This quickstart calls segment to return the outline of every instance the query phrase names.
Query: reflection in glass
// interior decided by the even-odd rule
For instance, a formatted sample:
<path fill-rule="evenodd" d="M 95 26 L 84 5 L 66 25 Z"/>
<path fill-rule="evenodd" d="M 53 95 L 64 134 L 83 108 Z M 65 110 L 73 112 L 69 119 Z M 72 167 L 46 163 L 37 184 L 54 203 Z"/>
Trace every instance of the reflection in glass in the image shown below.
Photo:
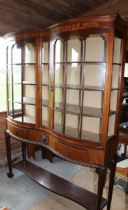
<path fill-rule="evenodd" d="M 16 101 L 19 102 L 17 101 L 21 102 L 22 93 L 22 89 L 21 84 L 13 84 L 13 98 L 14 102 Z"/>
<path fill-rule="evenodd" d="M 25 63 L 35 63 L 35 49 L 33 45 L 34 44 L 28 43 L 25 45 Z"/>
<path fill-rule="evenodd" d="M 81 57 L 81 43 L 79 39 L 72 39 L 68 41 L 67 44 L 67 49 L 68 47 L 67 54 L 67 61 L 72 62 L 76 62 L 80 61 Z"/>
<path fill-rule="evenodd" d="M 16 45 L 13 47 L 13 55 L 12 53 L 13 57 L 13 64 L 21 64 L 21 48 L 17 48 L 19 47 Z"/>
<path fill-rule="evenodd" d="M 63 85 L 64 78 L 63 71 L 63 65 L 61 64 L 56 64 L 55 67 L 55 85 L 58 86 L 56 85 L 61 86 Z"/>
<path fill-rule="evenodd" d="M 13 66 L 13 82 L 16 83 L 21 83 L 21 79 L 22 75 L 21 66 L 19 65 L 20 66 L 14 65 Z"/>
<path fill-rule="evenodd" d="M 55 46 L 55 62 L 63 62 L 64 61 L 63 56 L 64 58 L 63 51 L 63 44 L 62 40 L 57 40 Z"/>
<path fill-rule="evenodd" d="M 43 86 L 42 89 L 42 95 L 43 105 L 46 101 L 47 103 L 48 105 L 49 94 L 48 93 L 49 89 L 48 86 Z"/>
<path fill-rule="evenodd" d="M 49 57 L 49 47 L 48 42 L 43 42 L 42 51 L 42 63 L 48 63 Z"/>
<path fill-rule="evenodd" d="M 104 50 L 105 46 L 103 45 L 105 45 L 104 41 L 102 37 L 89 37 L 86 39 L 86 43 L 85 47 L 86 45 L 85 54 L 85 61 L 103 62 L 104 60 Z"/>
<path fill-rule="evenodd" d="M 90 141 L 94 141 L 99 142 L 100 138 L 99 140 L 99 135 L 101 132 L 101 122 L 100 118 L 90 117 L 83 117 L 82 124 L 82 139 L 86 139 Z"/>
<path fill-rule="evenodd" d="M 80 99 L 80 91 L 79 90 L 67 89 L 66 98 L 66 109 L 67 111 L 79 113 L 80 111 L 80 105 L 79 107 Z"/>
<path fill-rule="evenodd" d="M 23 85 L 23 87 L 24 97 L 28 97 L 29 98 L 30 97 L 35 99 L 35 85 Z"/>

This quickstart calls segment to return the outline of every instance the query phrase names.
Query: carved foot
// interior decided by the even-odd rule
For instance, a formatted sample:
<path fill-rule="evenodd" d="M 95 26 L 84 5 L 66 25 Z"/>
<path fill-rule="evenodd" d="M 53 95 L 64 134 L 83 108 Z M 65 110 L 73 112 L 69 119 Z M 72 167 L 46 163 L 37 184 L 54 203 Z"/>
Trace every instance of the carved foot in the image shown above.
<path fill-rule="evenodd" d="M 8 178 L 11 178 L 15 175 L 11 172 L 7 173 Z"/>

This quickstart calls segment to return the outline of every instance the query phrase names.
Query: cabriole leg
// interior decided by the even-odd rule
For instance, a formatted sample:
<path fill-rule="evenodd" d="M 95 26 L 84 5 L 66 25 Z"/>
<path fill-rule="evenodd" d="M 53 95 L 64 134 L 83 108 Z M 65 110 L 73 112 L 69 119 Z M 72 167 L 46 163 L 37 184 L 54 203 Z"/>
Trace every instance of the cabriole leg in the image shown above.
<path fill-rule="evenodd" d="M 8 133 L 7 132 L 6 130 L 5 133 L 5 137 L 6 151 L 8 165 L 9 171 L 7 174 L 8 177 L 11 178 L 13 177 L 12 168 L 11 152 L 10 137 Z"/>

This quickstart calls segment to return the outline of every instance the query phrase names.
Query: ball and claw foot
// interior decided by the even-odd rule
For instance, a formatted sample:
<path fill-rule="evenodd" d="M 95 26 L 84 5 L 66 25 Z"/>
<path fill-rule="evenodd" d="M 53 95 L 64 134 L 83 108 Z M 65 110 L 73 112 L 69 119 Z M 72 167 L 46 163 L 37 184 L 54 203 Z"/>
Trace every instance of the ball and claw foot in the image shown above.
<path fill-rule="evenodd" d="M 8 178 L 11 178 L 15 175 L 11 172 L 7 173 Z"/>

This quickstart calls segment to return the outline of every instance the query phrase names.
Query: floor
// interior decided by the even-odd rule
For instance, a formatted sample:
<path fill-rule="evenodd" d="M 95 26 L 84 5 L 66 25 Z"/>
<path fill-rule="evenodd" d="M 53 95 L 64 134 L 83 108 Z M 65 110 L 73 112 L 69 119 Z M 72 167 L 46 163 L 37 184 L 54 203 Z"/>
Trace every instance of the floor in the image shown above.
<path fill-rule="evenodd" d="M 44 199 L 50 195 L 50 192 L 39 185 L 33 181 L 28 177 L 19 171 L 15 169 L 13 169 L 14 176 L 11 180 L 5 175 L 8 171 L 7 167 L 1 167 L 0 170 L 0 208 L 4 206 L 5 206 L 10 210 L 29 210 L 33 209 L 33 205 L 34 206 L 44 198 Z M 66 179 L 70 179 L 76 174 L 80 172 L 83 167 L 78 165 L 73 164 L 59 159 L 55 157 L 53 161 L 55 163 L 51 163 L 47 160 L 43 160 L 42 161 L 40 152 L 39 151 L 36 155 L 36 161 L 37 165 L 41 166 L 46 169 Z M 53 207 L 51 208 L 47 208 L 47 210 L 52 209 L 56 210 L 57 209 Z M 121 209 L 115 209 L 118 210 L 126 210 L 123 208 Z M 46 208 L 41 208 L 41 210 L 45 209 Z M 39 210 L 39 208 L 35 209 Z M 30 161 L 34 162 L 33 160 Z M 87 179 L 86 182 L 88 182 Z"/>

